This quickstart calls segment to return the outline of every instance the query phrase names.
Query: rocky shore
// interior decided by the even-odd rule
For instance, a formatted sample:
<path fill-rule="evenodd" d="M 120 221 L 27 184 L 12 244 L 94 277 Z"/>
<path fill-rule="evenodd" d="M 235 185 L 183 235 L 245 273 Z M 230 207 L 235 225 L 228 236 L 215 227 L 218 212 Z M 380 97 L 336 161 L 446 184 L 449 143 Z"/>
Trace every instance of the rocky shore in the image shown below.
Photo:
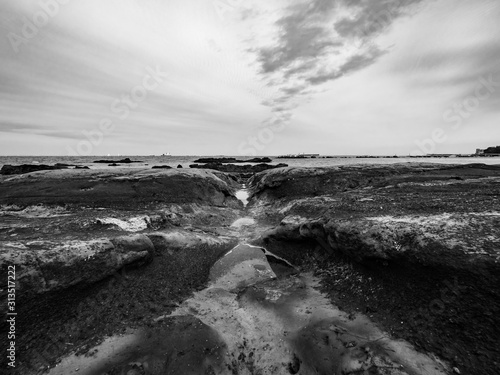
<path fill-rule="evenodd" d="M 365 313 L 395 336 L 406 339 L 425 351 L 430 351 L 449 361 L 459 374 L 495 374 L 499 365 L 499 359 L 500 268 L 500 167 L 483 165 L 447 166 L 405 164 L 390 166 L 373 166 L 306 169 L 296 168 L 260 173 L 249 182 L 253 192 L 250 202 L 250 209 L 254 217 L 273 226 L 257 243 L 295 263 L 307 260 L 322 278 L 322 290 L 330 295 L 335 304 L 348 311 Z"/>
<path fill-rule="evenodd" d="M 125 169 L 101 170 L 59 169 L 0 176 L 0 268 L 5 275 L 8 266 L 16 266 L 18 373 L 106 374 L 216 374 L 362 373 L 385 374 L 495 374 L 499 365 L 500 263 L 500 167 L 480 165 L 393 164 L 324 168 L 274 168 L 254 174 L 246 181 L 242 175 L 208 169 Z M 0 291 L 1 306 L 6 306 L 7 289 Z M 250 194 L 249 201 L 239 200 L 242 191 Z M 127 342 L 137 345 L 137 351 L 127 351 Z M 3 324 L 0 332 L 4 341 L 8 326 Z M 124 347 L 111 356 L 106 349 Z"/>

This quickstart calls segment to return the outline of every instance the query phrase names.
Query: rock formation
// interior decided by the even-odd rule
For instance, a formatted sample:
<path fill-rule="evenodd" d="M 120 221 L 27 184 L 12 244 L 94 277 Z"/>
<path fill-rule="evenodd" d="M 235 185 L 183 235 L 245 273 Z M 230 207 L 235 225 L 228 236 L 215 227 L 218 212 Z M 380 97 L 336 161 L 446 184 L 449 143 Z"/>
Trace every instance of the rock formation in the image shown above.
<path fill-rule="evenodd" d="M 42 367 L 52 366 L 51 374 L 65 374 L 79 367 L 81 373 L 144 373 L 154 368 L 183 373 L 322 373 L 356 373 L 362 371 L 389 374 L 442 374 L 447 372 L 496 375 L 500 308 L 500 231 L 500 167 L 477 164 L 458 166 L 427 164 L 398 164 L 309 168 L 275 168 L 250 174 L 250 179 L 211 169 L 163 169 L 51 170 L 0 177 L 0 269 L 5 273 L 9 265 L 17 267 L 18 325 L 23 328 L 16 343 L 24 349 L 19 361 L 34 374 Z M 413 343 L 420 352 L 432 352 L 448 363 L 423 355 L 393 336 Z M 74 350 L 87 356 L 65 357 L 57 368 L 54 364 Z M 0 292 L 0 303 L 6 305 L 6 289 Z M 94 346 L 108 336 L 112 336 L 100 346 Z"/>
<path fill-rule="evenodd" d="M 68 165 L 56 164 L 56 165 L 32 164 L 25 164 L 23 165 L 16 165 L 18 166 L 10 165 L 3 165 L 0 171 L 0 175 L 9 175 L 24 174 L 33 172 L 46 170 L 65 169 L 69 166 Z"/>
<path fill-rule="evenodd" d="M 105 164 L 110 163 L 120 163 L 125 164 L 136 163 L 140 163 L 143 161 L 136 161 L 132 160 L 129 158 L 124 158 L 126 159 L 114 160 L 109 159 L 97 160 L 93 162 L 96 163 L 101 163 Z"/>
<path fill-rule="evenodd" d="M 216 163 L 216 164 L 223 163 L 269 163 L 273 160 L 267 157 L 259 158 L 254 158 L 246 160 L 242 160 L 234 158 L 229 158 L 224 157 L 220 158 L 201 158 L 194 161 L 194 163 L 209 163 L 213 164 Z"/>
<path fill-rule="evenodd" d="M 250 182 L 251 195 L 249 210 L 259 221 L 275 227 L 262 234 L 255 243 L 297 264 L 307 259 L 323 278 L 322 288 L 344 309 L 368 312 L 382 324 L 390 324 L 394 332 L 423 348 L 451 361 L 454 367 L 467 369 L 467 373 L 492 373 L 480 357 L 471 353 L 477 351 L 493 359 L 499 355 L 494 342 L 500 333 L 494 319 L 477 320 L 477 316 L 493 317 L 500 315 L 500 293 L 496 285 L 500 285 L 500 167 L 477 164 L 458 166 L 399 164 L 388 166 L 359 166 L 328 168 L 290 168 L 266 171 L 255 175 Z"/>
<path fill-rule="evenodd" d="M 245 165 L 223 164 L 221 163 L 210 163 L 206 164 L 191 164 L 189 168 L 218 170 L 223 172 L 240 174 L 247 178 L 256 173 L 271 169 L 287 167 L 287 165 L 282 163 L 275 165 L 265 164 L 265 163 L 253 165 L 249 164 Z"/>

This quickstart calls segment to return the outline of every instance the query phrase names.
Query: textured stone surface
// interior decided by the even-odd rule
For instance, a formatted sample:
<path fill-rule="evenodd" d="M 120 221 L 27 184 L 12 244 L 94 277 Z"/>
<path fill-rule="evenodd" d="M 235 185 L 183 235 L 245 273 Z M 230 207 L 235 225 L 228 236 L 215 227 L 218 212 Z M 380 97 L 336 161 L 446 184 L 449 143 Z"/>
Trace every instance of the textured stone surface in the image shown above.
<path fill-rule="evenodd" d="M 0 269 L 6 270 L 8 265 L 15 265 L 18 283 L 17 291 L 20 295 L 26 293 L 40 293 L 64 289 L 77 285 L 81 286 L 90 285 L 109 276 L 126 265 L 135 264 L 144 264 L 151 261 L 154 251 L 153 245 L 149 238 L 143 235 L 123 236 L 111 240 L 105 239 L 89 241 L 81 241 L 75 240 L 64 243 L 59 243 L 48 241 L 30 241 L 26 243 L 18 242 L 4 243 L 0 252 Z"/>
<path fill-rule="evenodd" d="M 93 207 L 109 207 L 130 209 L 147 205 L 167 203 L 200 203 L 221 206 L 225 206 L 237 204 L 237 200 L 233 196 L 234 182 L 226 176 L 202 170 L 171 169 L 167 170 L 149 169 L 132 169 L 119 168 L 111 170 L 62 170 L 37 172 L 11 177 L 3 176 L 0 180 L 0 204 L 13 204 L 23 206 L 41 204 L 70 205 L 83 205 Z"/>
<path fill-rule="evenodd" d="M 474 165 L 455 166 L 430 164 L 401 164 L 386 166 L 360 166 L 329 168 L 290 168 L 263 172 L 253 177 L 250 184 L 251 195 L 249 211 L 262 222 L 275 227 L 261 234 L 254 242 L 291 261 L 310 263 L 323 279 L 322 288 L 337 304 L 350 311 L 365 311 L 396 336 L 404 338 L 424 349 L 436 353 L 466 373 L 495 375 L 496 360 L 500 354 L 497 343 L 500 311 L 500 174 L 500 166 Z"/>

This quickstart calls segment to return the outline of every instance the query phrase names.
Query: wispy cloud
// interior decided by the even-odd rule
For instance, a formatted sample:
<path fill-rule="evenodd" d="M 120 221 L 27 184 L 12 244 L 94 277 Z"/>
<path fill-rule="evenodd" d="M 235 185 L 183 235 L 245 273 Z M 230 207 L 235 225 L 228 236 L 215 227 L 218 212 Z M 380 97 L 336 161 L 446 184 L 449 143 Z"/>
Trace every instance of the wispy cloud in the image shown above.
<path fill-rule="evenodd" d="M 283 10 L 283 16 L 274 22 L 276 34 L 271 43 L 261 46 L 254 46 L 248 50 L 255 55 L 259 68 L 259 72 L 268 85 L 277 88 L 276 95 L 264 103 L 278 111 L 281 107 L 286 113 L 291 109 L 283 104 L 297 103 L 318 91 L 317 86 L 370 66 L 387 52 L 376 44 L 375 38 L 390 27 L 399 18 L 415 10 L 414 6 L 424 0 L 379 1 L 315 0 L 287 6 Z"/>

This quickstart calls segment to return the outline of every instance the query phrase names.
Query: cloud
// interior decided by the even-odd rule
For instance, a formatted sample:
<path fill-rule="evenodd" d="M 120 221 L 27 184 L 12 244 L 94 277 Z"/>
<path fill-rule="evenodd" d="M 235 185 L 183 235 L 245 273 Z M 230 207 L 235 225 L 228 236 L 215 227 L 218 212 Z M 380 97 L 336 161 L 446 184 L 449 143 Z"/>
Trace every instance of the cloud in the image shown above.
<path fill-rule="evenodd" d="M 306 81 L 313 85 L 317 85 L 332 80 L 342 77 L 342 76 L 362 69 L 369 66 L 379 59 L 379 57 L 388 52 L 384 51 L 375 46 L 371 46 L 364 54 L 360 54 L 354 55 L 347 60 L 344 64 L 342 64 L 338 70 L 328 73 L 322 74 L 318 74 L 308 78 Z"/>
<path fill-rule="evenodd" d="M 383 0 L 379 1 L 363 0 L 314 0 L 285 7 L 282 11 L 283 15 L 274 22 L 276 34 L 267 45 L 255 46 L 249 50 L 255 54 L 259 73 L 263 78 L 268 80 L 268 85 L 277 88 L 276 95 L 264 104 L 274 108 L 274 112 L 278 112 L 288 103 L 294 107 L 302 100 L 307 100 L 315 91 L 314 87 L 337 79 L 343 76 L 363 69 L 373 64 L 387 52 L 375 44 L 375 38 L 381 33 L 389 28 L 396 19 L 415 11 L 415 6 L 425 0 Z"/>
<path fill-rule="evenodd" d="M 69 130 L 62 130 L 55 126 L 50 126 L 48 125 L 42 128 L 38 125 L 29 124 L 21 123 L 4 123 L 0 123 L 0 132 L 4 133 L 40 135 L 47 136 L 55 138 L 70 139 L 74 139 L 76 140 L 81 138 L 81 134 L 79 134 Z"/>
<path fill-rule="evenodd" d="M 342 4 L 353 10 L 354 13 L 335 22 L 334 27 L 339 36 L 346 38 L 351 38 L 368 39 L 388 29 L 397 18 L 410 14 L 415 10 L 415 6 L 426 0 L 379 0 L 375 1 L 367 0 L 355 0 L 353 1 L 343 0 Z"/>

